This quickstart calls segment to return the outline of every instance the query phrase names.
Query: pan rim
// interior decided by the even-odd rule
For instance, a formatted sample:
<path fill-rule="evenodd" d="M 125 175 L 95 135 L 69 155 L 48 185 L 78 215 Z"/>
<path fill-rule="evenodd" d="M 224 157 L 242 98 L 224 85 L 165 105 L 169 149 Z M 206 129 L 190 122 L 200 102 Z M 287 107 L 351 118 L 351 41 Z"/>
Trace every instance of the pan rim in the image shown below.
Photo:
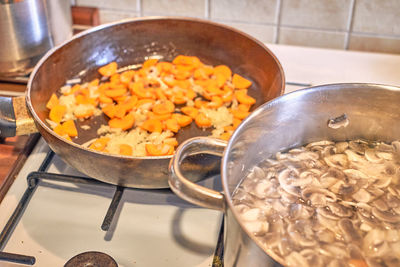
<path fill-rule="evenodd" d="M 104 156 L 116 158 L 137 159 L 170 159 L 174 155 L 158 156 L 129 156 L 113 154 L 110 153 L 93 150 L 63 138 L 57 134 L 43 121 L 39 117 L 33 108 L 31 96 L 31 91 L 33 80 L 43 64 L 57 51 L 68 44 L 73 42 L 87 35 L 102 31 L 102 30 L 119 25 L 147 21 L 157 21 L 170 20 L 199 23 L 210 25 L 223 28 L 241 35 L 250 40 L 262 48 L 274 60 L 281 75 L 281 84 L 280 86 L 281 90 L 280 95 L 283 95 L 285 88 L 285 76 L 282 65 L 278 59 L 266 45 L 250 35 L 242 31 L 230 26 L 216 22 L 204 19 L 181 16 L 142 16 L 144 17 L 129 18 L 103 24 L 78 33 L 71 38 L 52 48 L 43 56 L 35 66 L 28 80 L 26 98 L 26 104 L 30 113 L 33 117 L 35 122 L 50 135 L 62 142 L 82 150 Z"/>

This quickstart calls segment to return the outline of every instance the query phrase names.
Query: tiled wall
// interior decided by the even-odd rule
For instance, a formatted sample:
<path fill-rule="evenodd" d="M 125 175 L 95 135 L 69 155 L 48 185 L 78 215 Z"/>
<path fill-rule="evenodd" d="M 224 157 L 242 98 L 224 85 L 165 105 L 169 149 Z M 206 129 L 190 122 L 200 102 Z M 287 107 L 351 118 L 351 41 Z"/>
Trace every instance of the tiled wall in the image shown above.
<path fill-rule="evenodd" d="M 272 43 L 328 48 L 393 53 L 400 53 L 400 0 L 112 0 L 72 0 L 73 4 L 84 6 L 95 6 L 100 8 L 100 21 L 104 23 L 131 17 L 158 15 L 170 15 L 196 17 L 226 24 L 235 27 L 252 35 L 263 42 Z"/>

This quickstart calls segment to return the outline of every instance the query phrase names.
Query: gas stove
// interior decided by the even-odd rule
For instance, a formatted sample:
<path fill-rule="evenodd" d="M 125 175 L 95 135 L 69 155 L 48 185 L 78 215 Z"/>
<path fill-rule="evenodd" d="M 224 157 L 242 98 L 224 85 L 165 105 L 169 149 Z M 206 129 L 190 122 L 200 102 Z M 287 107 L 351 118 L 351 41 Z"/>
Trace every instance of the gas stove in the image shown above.
<path fill-rule="evenodd" d="M 118 266 L 212 266 L 215 251 L 220 251 L 217 247 L 223 214 L 217 211 L 197 207 L 187 203 L 176 196 L 168 189 L 150 190 L 123 188 L 103 183 L 85 176 L 65 163 L 51 151 L 43 139 L 40 139 L 10 188 L 0 205 L 0 229 L 4 229 L 0 235 L 0 251 L 5 252 L 2 257 L 9 257 L 25 265 L 0 260 L 0 266 L 8 267 L 15 266 L 63 266 L 74 257 L 85 252 L 94 252 L 111 257 Z M 216 190 L 221 190 L 219 175 L 203 180 L 203 184 Z M 18 257 L 6 253 L 18 254 Z"/>

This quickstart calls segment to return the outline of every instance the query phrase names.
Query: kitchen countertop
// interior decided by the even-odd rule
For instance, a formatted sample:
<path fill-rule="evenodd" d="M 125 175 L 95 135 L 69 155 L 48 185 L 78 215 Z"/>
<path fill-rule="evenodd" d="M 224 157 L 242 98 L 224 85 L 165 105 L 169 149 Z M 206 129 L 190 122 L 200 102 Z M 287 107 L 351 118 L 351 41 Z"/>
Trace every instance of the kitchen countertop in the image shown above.
<path fill-rule="evenodd" d="M 290 83 L 297 83 L 303 85 L 297 86 L 288 85 L 285 91 L 285 93 L 310 85 L 314 86 L 323 84 L 336 83 L 373 83 L 400 86 L 400 55 L 339 50 L 281 45 L 271 44 L 266 44 L 269 49 L 275 54 L 282 64 L 286 77 L 286 81 Z"/>

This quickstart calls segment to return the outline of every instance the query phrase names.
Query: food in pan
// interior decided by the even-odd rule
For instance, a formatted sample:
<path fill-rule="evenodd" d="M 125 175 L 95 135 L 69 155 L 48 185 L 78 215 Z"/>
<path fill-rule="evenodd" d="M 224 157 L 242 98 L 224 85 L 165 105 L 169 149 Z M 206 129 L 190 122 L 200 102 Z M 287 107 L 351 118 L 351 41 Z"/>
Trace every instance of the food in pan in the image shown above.
<path fill-rule="evenodd" d="M 354 267 L 377 266 L 400 266 L 400 142 L 396 141 L 389 144 L 382 142 L 373 142 L 361 140 L 345 142 L 322 141 L 311 143 L 303 147 L 292 149 L 285 153 L 277 153 L 275 159 L 268 159 L 256 165 L 243 180 L 233 195 L 233 204 L 245 223 L 245 228 L 255 236 L 266 250 L 289 266 L 350 266 Z"/>
<path fill-rule="evenodd" d="M 230 68 L 226 65 L 212 66 L 204 64 L 195 56 L 178 55 L 172 62 L 164 62 L 154 58 L 144 61 L 140 68 L 119 70 L 117 63 L 113 61 L 97 70 L 102 77 L 87 83 L 63 86 L 57 93 L 52 95 L 47 104 L 49 111 L 48 124 L 59 135 L 73 141 L 78 136 L 78 132 L 75 121 L 91 119 L 96 116 L 107 116 L 107 125 L 99 126 L 97 137 L 84 144 L 91 149 L 116 154 L 135 156 L 160 156 L 173 154 L 178 143 L 175 136 L 180 130 L 193 124 L 202 129 L 211 128 L 213 137 L 227 140 L 238 125 L 249 113 L 250 108 L 257 101 L 246 92 L 253 82 L 237 74 L 233 74 Z M 87 124 L 83 129 L 87 129 Z"/>

